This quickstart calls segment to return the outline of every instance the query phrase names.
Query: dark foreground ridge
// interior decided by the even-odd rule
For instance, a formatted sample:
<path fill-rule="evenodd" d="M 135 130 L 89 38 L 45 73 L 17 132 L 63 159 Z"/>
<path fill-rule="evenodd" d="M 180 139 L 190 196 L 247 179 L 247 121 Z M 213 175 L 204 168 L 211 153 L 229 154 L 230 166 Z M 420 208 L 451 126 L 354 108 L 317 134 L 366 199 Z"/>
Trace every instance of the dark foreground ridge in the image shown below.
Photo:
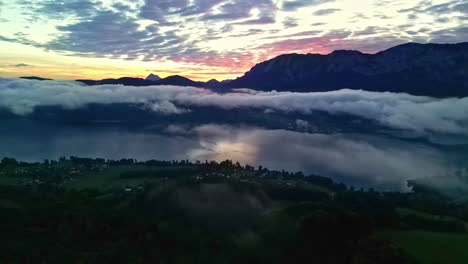
<path fill-rule="evenodd" d="M 422 263 L 466 263 L 468 256 L 465 249 L 468 238 L 465 226 L 468 219 L 468 207 L 466 202 L 455 201 L 439 192 L 413 182 L 414 192 L 404 193 L 354 189 L 320 176 L 269 170 L 260 166 L 256 168 L 227 160 L 222 162 L 161 161 L 153 160 L 141 162 L 131 159 L 112 160 L 71 157 L 37 163 L 19 162 L 11 158 L 3 158 L 0 163 L 0 210 L 2 239 L 0 243 L 0 263 L 264 263 L 389 264 Z"/>

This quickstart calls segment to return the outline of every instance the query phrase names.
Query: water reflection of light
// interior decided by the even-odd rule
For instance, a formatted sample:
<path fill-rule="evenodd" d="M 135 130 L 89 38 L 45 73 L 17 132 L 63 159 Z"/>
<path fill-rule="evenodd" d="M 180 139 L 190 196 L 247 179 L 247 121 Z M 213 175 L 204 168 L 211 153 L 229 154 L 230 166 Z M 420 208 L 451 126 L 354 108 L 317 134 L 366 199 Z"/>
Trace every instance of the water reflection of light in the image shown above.
<path fill-rule="evenodd" d="M 193 160 L 213 160 L 222 161 L 227 159 L 240 162 L 246 164 L 255 161 L 256 156 L 257 152 L 257 146 L 250 144 L 246 142 L 238 142 L 226 141 L 222 140 L 217 142 L 200 142 L 203 148 L 197 149 L 192 151 L 189 155 Z"/>

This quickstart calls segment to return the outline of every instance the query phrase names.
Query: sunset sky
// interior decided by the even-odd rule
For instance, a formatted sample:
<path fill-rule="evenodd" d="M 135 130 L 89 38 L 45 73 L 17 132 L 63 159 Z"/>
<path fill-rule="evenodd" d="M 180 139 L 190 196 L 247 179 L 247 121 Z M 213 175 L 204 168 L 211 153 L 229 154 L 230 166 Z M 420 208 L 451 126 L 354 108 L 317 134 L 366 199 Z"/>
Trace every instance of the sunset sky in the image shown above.
<path fill-rule="evenodd" d="M 13 0 L 0 0 L 0 77 L 37 76 L 59 79 L 75 79 L 82 78 L 97 79 L 127 76 L 142 77 L 154 72 L 162 77 L 178 74 L 197 80 L 207 80 L 213 78 L 220 80 L 234 78 L 241 75 L 257 63 L 284 53 L 320 53 L 325 54 L 337 49 L 355 49 L 365 52 L 375 52 L 406 42 L 418 42 L 451 43 L 468 41 L 468 0 L 449 1 L 443 0 L 335 0 L 141 0 L 137 1 L 123 0 L 37 0 L 33 1 Z"/>

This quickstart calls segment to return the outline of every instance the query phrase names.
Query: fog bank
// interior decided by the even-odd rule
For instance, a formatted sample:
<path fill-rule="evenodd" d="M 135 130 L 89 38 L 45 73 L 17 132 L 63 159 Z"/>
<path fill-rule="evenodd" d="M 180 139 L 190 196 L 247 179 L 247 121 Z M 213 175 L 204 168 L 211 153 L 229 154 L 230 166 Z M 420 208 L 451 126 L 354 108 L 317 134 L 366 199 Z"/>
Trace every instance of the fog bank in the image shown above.
<path fill-rule="evenodd" d="M 377 121 L 381 124 L 393 128 L 411 131 L 422 134 L 429 133 L 437 133 L 468 136 L 468 98 L 452 98 L 440 99 L 396 93 L 383 93 L 344 89 L 339 91 L 319 93 L 267 92 L 258 92 L 242 89 L 226 94 L 220 94 L 204 89 L 190 87 L 162 86 L 137 87 L 118 85 L 87 86 L 75 81 L 45 81 L 14 79 L 0 79 L 0 108 L 5 108 L 18 115 L 27 115 L 33 112 L 35 107 L 49 105 L 59 105 L 68 109 L 76 109 L 92 103 L 102 104 L 123 103 L 134 103 L 143 104 L 146 109 L 165 114 L 183 114 L 189 112 L 191 106 L 202 106 L 219 107 L 225 109 L 258 108 L 263 111 L 298 112 L 305 114 L 315 111 L 323 111 L 333 114 L 348 114 Z"/>

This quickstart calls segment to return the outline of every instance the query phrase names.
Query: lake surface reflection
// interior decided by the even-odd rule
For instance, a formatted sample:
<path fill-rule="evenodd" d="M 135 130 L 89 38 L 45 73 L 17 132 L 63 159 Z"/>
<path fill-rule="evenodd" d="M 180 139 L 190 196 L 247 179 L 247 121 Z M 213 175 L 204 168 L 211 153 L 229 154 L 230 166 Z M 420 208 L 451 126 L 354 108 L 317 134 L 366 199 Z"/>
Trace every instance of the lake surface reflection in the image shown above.
<path fill-rule="evenodd" d="M 209 124 L 191 126 L 174 124 L 162 128 L 149 126 L 137 129 L 120 126 L 68 126 L 47 124 L 26 120 L 8 120 L 0 128 L 0 157 L 7 156 L 26 161 L 40 161 L 44 159 L 56 159 L 63 156 L 100 157 L 109 159 L 132 158 L 139 160 L 179 160 L 184 159 L 205 161 L 230 159 L 244 164 L 259 165 L 276 170 L 302 171 L 308 174 L 312 173 L 335 178 L 346 183 L 361 186 L 371 186 L 384 189 L 407 189 L 405 180 L 420 177 L 448 175 L 458 168 L 461 157 L 457 147 L 439 147 L 433 144 L 412 140 L 404 140 L 382 134 L 314 134 L 279 129 L 273 130 L 251 127 Z"/>

